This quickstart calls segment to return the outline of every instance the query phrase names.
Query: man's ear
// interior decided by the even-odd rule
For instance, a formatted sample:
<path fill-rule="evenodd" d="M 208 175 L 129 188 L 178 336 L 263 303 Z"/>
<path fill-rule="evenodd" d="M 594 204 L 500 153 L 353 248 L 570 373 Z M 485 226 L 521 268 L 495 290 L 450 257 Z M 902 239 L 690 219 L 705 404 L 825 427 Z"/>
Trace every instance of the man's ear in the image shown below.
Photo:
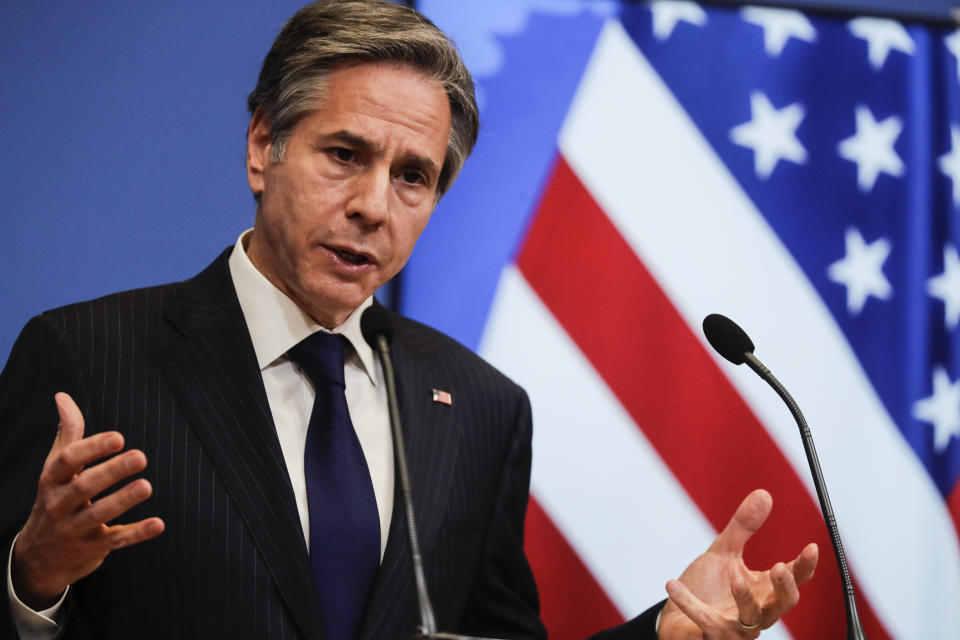
<path fill-rule="evenodd" d="M 249 125 L 247 139 L 246 166 L 249 186 L 255 197 L 259 197 L 265 189 L 264 171 L 270 162 L 270 156 L 272 151 L 270 122 L 262 110 L 257 108 L 253 114 Z"/>

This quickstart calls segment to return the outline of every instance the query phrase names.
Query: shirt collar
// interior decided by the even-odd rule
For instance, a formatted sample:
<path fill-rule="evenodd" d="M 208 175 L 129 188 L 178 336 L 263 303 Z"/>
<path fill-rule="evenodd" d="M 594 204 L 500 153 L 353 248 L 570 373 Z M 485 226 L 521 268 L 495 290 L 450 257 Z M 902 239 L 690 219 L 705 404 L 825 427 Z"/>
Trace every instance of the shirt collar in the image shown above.
<path fill-rule="evenodd" d="M 374 352 L 362 337 L 360 321 L 363 311 L 373 303 L 372 296 L 368 298 L 340 325 L 329 331 L 318 324 L 292 300 L 272 284 L 252 263 L 246 255 L 244 246 L 252 229 L 248 229 L 239 236 L 229 259 L 229 267 L 232 279 L 251 338 L 261 372 L 286 354 L 288 350 L 316 331 L 324 331 L 343 335 L 350 343 L 370 381 L 376 387 L 377 381 Z"/>

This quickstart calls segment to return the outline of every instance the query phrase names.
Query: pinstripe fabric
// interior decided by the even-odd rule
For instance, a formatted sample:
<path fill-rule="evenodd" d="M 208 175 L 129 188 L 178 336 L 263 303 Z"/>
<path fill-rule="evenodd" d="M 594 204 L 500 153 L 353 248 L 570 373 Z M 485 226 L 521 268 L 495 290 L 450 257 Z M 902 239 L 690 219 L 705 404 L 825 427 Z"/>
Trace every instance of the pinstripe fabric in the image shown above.
<path fill-rule="evenodd" d="M 322 638 L 306 551 L 293 498 L 250 340 L 229 277 L 225 252 L 209 269 L 185 283 L 126 292 L 48 312 L 31 320 L 20 336 L 0 380 L 0 471 L 4 504 L 0 518 L 0 539 L 5 546 L 26 519 L 43 459 L 53 439 L 57 420 L 52 395 L 61 389 L 73 395 L 87 420 L 87 433 L 116 428 L 126 435 L 127 446 L 143 449 L 149 461 L 144 475 L 155 486 L 154 496 L 124 520 L 159 515 L 168 526 L 159 538 L 109 555 L 100 569 L 74 585 L 66 610 L 66 638 Z M 510 637 L 542 637 L 535 588 L 521 546 L 530 462 L 530 410 L 524 392 L 462 346 L 423 326 L 398 317 L 394 348 L 412 478 L 428 576 L 440 623 L 446 629 Z M 365 638 L 401 638 L 415 630 L 417 616 L 402 512 L 395 510 L 385 553 L 360 635 Z M 432 387 L 452 393 L 453 407 L 431 402 Z M 5 599 L 0 616 L 0 637 L 13 636 Z"/>
<path fill-rule="evenodd" d="M 87 433 L 116 428 L 124 434 L 128 446 L 143 449 L 149 461 L 144 475 L 155 486 L 154 497 L 128 514 L 130 520 L 159 514 L 168 526 L 160 538 L 109 555 L 99 570 L 75 584 L 69 603 L 65 638 L 319 638 L 319 622 L 310 604 L 310 583 L 303 583 L 305 550 L 296 511 L 249 340 L 221 258 L 219 266 L 184 284 L 132 291 L 48 312 L 32 320 L 21 335 L 0 382 L 0 461 L 16 460 L 15 473 L 3 472 L 3 495 L 13 496 L 17 504 L 2 514 L 1 534 L 5 543 L 25 521 L 43 458 L 52 441 L 57 420 L 51 394 L 62 389 L 72 393 L 86 418 Z M 8 606 L 3 606 L 3 625 L 9 631 Z"/>
<path fill-rule="evenodd" d="M 454 341 L 404 318 L 396 317 L 393 352 L 415 503 L 428 580 L 440 628 L 503 637 L 541 637 L 545 634 L 538 619 L 535 588 L 522 549 L 522 526 L 527 497 L 530 457 L 529 405 L 522 390 Z M 364 637 L 375 638 L 394 637 L 416 625 L 416 612 L 403 519 L 401 497 L 397 494 L 387 547 L 368 614 Z M 448 390 L 454 399 L 451 406 L 432 402 L 431 388 Z"/>

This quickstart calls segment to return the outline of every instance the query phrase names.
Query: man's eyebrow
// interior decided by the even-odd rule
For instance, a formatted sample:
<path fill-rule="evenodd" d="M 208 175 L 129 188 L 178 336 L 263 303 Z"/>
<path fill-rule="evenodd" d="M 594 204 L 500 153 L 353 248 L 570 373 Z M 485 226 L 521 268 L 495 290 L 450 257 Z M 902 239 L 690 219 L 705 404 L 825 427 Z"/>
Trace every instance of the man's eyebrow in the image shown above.
<path fill-rule="evenodd" d="M 377 145 L 368 139 L 346 130 L 339 130 L 334 132 L 321 134 L 318 139 L 323 143 L 336 142 L 341 142 L 352 147 L 366 151 L 377 151 Z M 409 152 L 400 157 L 406 163 L 412 165 L 436 176 L 440 170 L 436 163 L 430 158 L 413 152 Z"/>
<path fill-rule="evenodd" d="M 319 139 L 325 143 L 333 141 L 339 141 L 354 147 L 366 150 L 373 150 L 377 147 L 370 140 L 346 130 L 340 130 L 333 132 L 320 134 Z"/>

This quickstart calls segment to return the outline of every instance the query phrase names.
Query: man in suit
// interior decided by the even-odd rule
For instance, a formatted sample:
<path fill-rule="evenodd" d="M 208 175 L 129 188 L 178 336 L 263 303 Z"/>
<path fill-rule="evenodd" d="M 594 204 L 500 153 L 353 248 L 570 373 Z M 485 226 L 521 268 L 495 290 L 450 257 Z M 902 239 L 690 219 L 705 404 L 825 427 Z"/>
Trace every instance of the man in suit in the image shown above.
<path fill-rule="evenodd" d="M 0 381 L 0 467 L 9 504 L 0 517 L 8 586 L 0 620 L 0 634 L 34 637 L 123 638 L 396 638 L 414 631 L 417 615 L 403 513 L 394 471 L 382 370 L 359 333 L 359 320 L 377 288 L 398 272 L 477 138 L 477 114 L 471 78 L 445 35 L 411 9 L 384 1 L 332 0 L 305 7 L 288 22 L 266 57 L 250 105 L 246 174 L 258 208 L 253 226 L 203 272 L 187 282 L 128 292 L 47 312 L 30 321 L 15 345 Z M 522 390 L 459 344 L 428 328 L 396 315 L 393 339 L 405 433 L 428 577 L 440 627 L 481 636 L 542 638 L 536 591 L 522 548 L 530 465 L 530 407 Z M 765 572 L 748 572 L 739 554 L 770 511 L 770 496 L 757 491 L 746 499 L 712 547 L 667 588 L 671 599 L 601 637 L 754 637 L 797 602 L 797 586 L 811 577 L 816 563 L 815 546 Z M 331 381 L 318 373 L 309 353 L 319 343 L 336 364 Z"/>

